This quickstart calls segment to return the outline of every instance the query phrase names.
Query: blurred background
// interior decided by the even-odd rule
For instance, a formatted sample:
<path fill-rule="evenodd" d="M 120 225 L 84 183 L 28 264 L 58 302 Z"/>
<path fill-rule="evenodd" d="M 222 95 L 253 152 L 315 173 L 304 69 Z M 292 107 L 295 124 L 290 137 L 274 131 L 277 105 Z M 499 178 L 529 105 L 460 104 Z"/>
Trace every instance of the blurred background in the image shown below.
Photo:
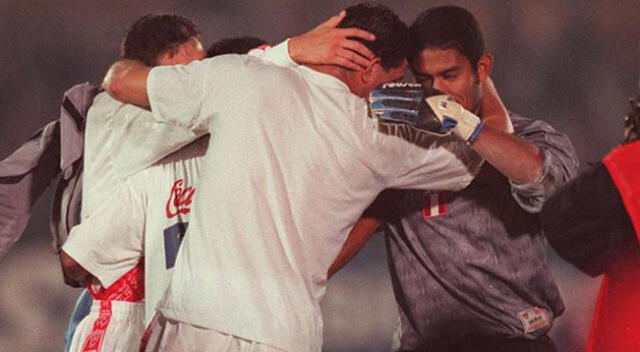
<path fill-rule="evenodd" d="M 510 110 L 532 118 L 545 120 L 571 137 L 584 166 L 599 159 L 621 140 L 623 116 L 627 113 L 629 97 L 636 94 L 639 69 L 640 2 L 636 0 L 544 0 L 392 1 L 378 1 L 390 6 L 408 23 L 427 7 L 445 4 L 461 5 L 473 11 L 483 28 L 488 48 L 495 56 L 493 78 L 500 93 Z M 190 18 L 198 25 L 206 45 L 227 36 L 252 35 L 276 43 L 292 35 L 303 33 L 355 2 L 328 0 L 280 0 L 260 1 L 238 0 L 192 1 L 0 0 L 0 158 L 6 157 L 37 129 L 58 116 L 62 93 L 73 84 L 85 81 L 100 82 L 107 68 L 118 56 L 119 43 L 131 23 L 146 13 L 174 12 Z M 50 197 L 50 193 L 38 205 L 27 232 L 0 264 L 0 352 L 61 351 L 66 322 L 79 291 L 63 285 L 57 259 L 52 250 L 47 226 Z M 388 351 L 397 315 L 388 276 L 382 236 L 378 234 L 362 253 L 331 281 L 323 306 L 325 321 L 325 352 Z M 556 321 L 552 334 L 560 351 L 583 351 L 599 280 L 592 279 L 569 267 L 549 251 L 549 259 L 566 303 L 566 313 Z"/>

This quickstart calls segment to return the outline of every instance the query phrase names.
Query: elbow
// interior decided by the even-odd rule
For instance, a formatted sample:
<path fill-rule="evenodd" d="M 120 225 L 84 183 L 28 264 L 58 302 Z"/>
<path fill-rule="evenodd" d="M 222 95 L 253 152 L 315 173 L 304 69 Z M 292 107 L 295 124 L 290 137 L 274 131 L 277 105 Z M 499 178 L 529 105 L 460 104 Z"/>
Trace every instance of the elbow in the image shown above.
<path fill-rule="evenodd" d="M 121 60 L 116 62 L 110 67 L 105 76 L 102 85 L 106 92 L 115 99 L 124 103 L 131 103 L 127 100 L 126 102 L 128 82 L 131 78 L 129 77 L 133 64 L 132 60 Z"/>
<path fill-rule="evenodd" d="M 124 84 L 123 79 L 123 73 L 119 72 L 116 66 L 118 64 L 114 64 L 105 77 L 102 84 L 103 89 L 111 96 L 115 99 L 120 101 L 123 97 L 123 88 Z"/>

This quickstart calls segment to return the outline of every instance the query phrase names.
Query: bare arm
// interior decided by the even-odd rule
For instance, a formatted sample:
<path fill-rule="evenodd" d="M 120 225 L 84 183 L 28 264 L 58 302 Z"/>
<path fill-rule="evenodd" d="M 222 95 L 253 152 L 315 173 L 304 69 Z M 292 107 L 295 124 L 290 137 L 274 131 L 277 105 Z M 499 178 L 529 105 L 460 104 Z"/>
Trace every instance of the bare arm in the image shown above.
<path fill-rule="evenodd" d="M 481 104 L 481 112 L 485 126 L 476 139 L 473 148 L 477 152 L 499 171 L 515 183 L 523 184 L 532 183 L 538 181 L 542 174 L 542 155 L 537 147 L 512 134 L 513 128 L 506 109 L 490 79 L 488 79 L 484 87 L 484 92 Z"/>
<path fill-rule="evenodd" d="M 115 99 L 127 104 L 131 104 L 146 108 L 150 106 L 146 86 L 149 73 L 151 68 L 138 61 L 124 59 L 115 62 L 108 71 L 103 81 L 102 87 Z"/>
<path fill-rule="evenodd" d="M 72 287 L 85 287 L 94 277 L 76 261 L 63 250 L 59 253 L 59 259 L 61 264 L 64 280 L 66 284 Z"/>
<path fill-rule="evenodd" d="M 361 217 L 356 223 L 349 234 L 340 252 L 328 271 L 328 278 L 330 278 L 353 258 L 364 246 L 374 233 L 381 223 L 380 220 L 372 217 Z"/>

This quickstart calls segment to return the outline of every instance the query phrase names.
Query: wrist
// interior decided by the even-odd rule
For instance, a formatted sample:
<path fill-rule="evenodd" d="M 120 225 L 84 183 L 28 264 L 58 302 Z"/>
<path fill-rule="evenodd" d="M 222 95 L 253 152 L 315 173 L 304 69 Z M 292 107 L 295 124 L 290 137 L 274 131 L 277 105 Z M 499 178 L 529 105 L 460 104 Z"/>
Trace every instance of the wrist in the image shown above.
<path fill-rule="evenodd" d="M 473 145 L 477 139 L 485 125 L 482 121 L 476 125 L 466 140 L 465 140 L 468 145 Z"/>
<path fill-rule="evenodd" d="M 472 113 L 467 110 L 462 109 L 461 114 L 457 118 L 458 122 L 453 132 L 460 138 L 471 145 L 476 139 L 480 133 L 485 124 L 482 120 Z"/>

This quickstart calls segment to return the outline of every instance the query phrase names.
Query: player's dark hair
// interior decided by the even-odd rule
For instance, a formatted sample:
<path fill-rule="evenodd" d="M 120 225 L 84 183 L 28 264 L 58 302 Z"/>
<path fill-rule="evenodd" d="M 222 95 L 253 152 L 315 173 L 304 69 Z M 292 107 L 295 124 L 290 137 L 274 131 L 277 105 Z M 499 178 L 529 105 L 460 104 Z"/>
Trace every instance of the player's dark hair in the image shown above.
<path fill-rule="evenodd" d="M 370 3 L 361 3 L 346 8 L 346 16 L 337 27 L 346 28 L 353 27 L 365 30 L 375 35 L 376 37 L 375 41 L 368 41 L 357 39 L 370 49 L 376 56 L 380 58 L 382 67 L 386 69 L 398 67 L 409 54 L 410 50 L 407 25 L 389 8 L 382 5 Z"/>
<path fill-rule="evenodd" d="M 478 23 L 474 16 L 466 9 L 456 6 L 447 5 L 428 9 L 419 15 L 410 26 L 410 35 L 413 46 L 410 60 L 414 59 L 421 51 L 429 48 L 448 49 L 456 49 L 466 57 L 470 62 L 473 68 L 477 70 L 477 63 L 485 51 L 484 39 Z"/>
<path fill-rule="evenodd" d="M 234 37 L 222 39 L 212 44 L 207 51 L 206 56 L 209 58 L 226 54 L 247 54 L 250 50 L 263 45 L 268 44 L 268 42 L 259 38 L 247 36 L 241 37 Z"/>
<path fill-rule="evenodd" d="M 149 66 L 155 66 L 157 58 L 162 54 L 168 52 L 175 52 L 179 46 L 194 37 L 200 36 L 194 23 L 185 17 L 173 14 L 162 14 L 160 15 L 146 15 L 139 19 L 130 27 L 128 32 L 121 44 L 121 58 L 138 60 Z"/>

